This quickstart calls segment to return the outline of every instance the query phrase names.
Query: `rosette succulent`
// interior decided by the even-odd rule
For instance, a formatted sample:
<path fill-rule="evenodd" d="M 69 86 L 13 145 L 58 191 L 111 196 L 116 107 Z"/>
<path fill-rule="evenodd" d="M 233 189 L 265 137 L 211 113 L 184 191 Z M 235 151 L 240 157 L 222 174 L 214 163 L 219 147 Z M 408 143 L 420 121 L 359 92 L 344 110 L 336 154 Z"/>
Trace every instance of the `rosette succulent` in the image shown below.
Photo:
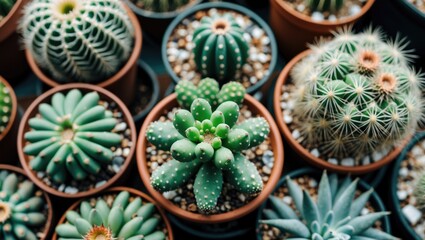
<path fill-rule="evenodd" d="M 240 71 L 247 60 L 249 53 L 249 45 L 243 36 L 243 30 L 230 13 L 224 14 L 216 14 L 213 16 L 205 16 L 201 19 L 200 24 L 195 30 L 193 36 L 193 41 L 195 45 L 193 49 L 194 58 L 197 68 L 204 77 L 211 77 L 220 81 L 229 80 L 233 80 Z"/>
<path fill-rule="evenodd" d="M 376 151 L 388 151 L 399 142 L 414 133 L 423 118 L 424 100 L 421 93 L 424 86 L 424 79 L 422 74 L 416 73 L 408 66 L 412 56 L 410 50 L 405 49 L 406 44 L 399 40 L 392 42 L 383 42 L 381 32 L 371 30 L 358 34 L 352 34 L 348 28 L 335 34 L 335 38 L 328 42 L 323 42 L 311 47 L 311 53 L 294 66 L 291 73 L 291 77 L 295 85 L 295 89 L 292 94 L 295 101 L 293 113 L 295 119 L 300 121 L 301 142 L 306 146 L 319 149 L 324 156 L 341 159 L 351 157 L 358 161 L 363 157 Z"/>
<path fill-rule="evenodd" d="M 20 27 L 25 45 L 38 65 L 49 72 L 56 81 L 65 82 L 95 82 L 104 80 L 117 72 L 128 59 L 133 49 L 134 35 L 134 29 L 122 0 L 33 0 L 24 8 L 24 14 Z"/>
<path fill-rule="evenodd" d="M 30 119 L 28 124 L 32 130 L 25 133 L 24 138 L 31 143 L 24 147 L 24 153 L 33 157 L 30 161 L 29 165 L 35 171 L 42 171 L 47 173 L 54 182 L 63 183 L 70 177 L 75 180 L 82 180 L 87 178 L 88 176 L 98 174 L 102 166 L 109 164 L 113 159 L 114 153 L 111 149 L 114 147 L 119 146 L 123 138 L 120 134 L 113 132 L 118 121 L 109 110 L 99 103 L 100 98 L 98 92 L 91 92 L 84 94 L 74 88 L 65 95 L 62 93 L 57 93 L 52 96 L 50 103 L 41 103 L 38 108 L 38 115 Z"/>
<path fill-rule="evenodd" d="M 386 240 L 397 239 L 389 234 L 375 228 L 374 225 L 379 219 L 389 214 L 388 212 L 378 212 L 361 214 L 373 191 L 372 189 L 356 197 L 358 179 L 353 181 L 347 176 L 344 181 L 339 181 L 338 177 L 335 173 L 329 176 L 324 171 L 318 187 L 318 192 L 316 203 L 308 191 L 304 190 L 294 181 L 287 177 L 286 182 L 289 194 L 296 208 L 296 210 L 277 197 L 273 196 L 269 198 L 271 209 L 264 210 L 263 214 L 268 219 L 259 222 L 280 229 L 289 239 L 322 240 L 327 239 L 332 240 L 367 239 L 384 239 Z"/>
<path fill-rule="evenodd" d="M 16 1 L 17 0 L 1 0 L 0 3 L 0 21 L 5 17 L 7 16 L 10 11 L 13 7 Z"/>
<path fill-rule="evenodd" d="M 155 206 L 151 203 L 142 203 L 142 199 L 138 197 L 133 198 L 128 191 L 123 191 L 118 194 L 110 204 L 101 197 L 97 198 L 95 202 L 89 201 L 83 201 L 79 207 L 79 212 L 71 210 L 66 213 L 66 223 L 61 224 L 56 227 L 56 232 L 59 238 L 64 240 L 68 239 L 73 240 L 79 239 L 84 240 L 141 240 L 165 240 L 166 237 L 162 230 L 156 230 L 161 222 L 161 218 L 156 212 Z"/>
<path fill-rule="evenodd" d="M 0 136 L 2 135 L 9 123 L 10 118 L 12 110 L 12 100 L 10 94 L 10 90 L 4 83 L 0 81 Z"/>
<path fill-rule="evenodd" d="M 306 4 L 310 9 L 312 11 L 328 12 L 333 13 L 337 12 L 341 9 L 345 2 L 345 0 L 305 0 Z"/>
<path fill-rule="evenodd" d="M 0 239 L 10 240 L 21 239 L 34 240 L 39 239 L 36 230 L 42 228 L 46 223 L 46 217 L 42 210 L 45 208 L 45 200 L 41 197 L 42 193 L 36 190 L 36 188 L 32 182 L 28 180 L 20 181 L 20 178 L 14 173 L 5 170 L 1 170 L 0 175 Z"/>
<path fill-rule="evenodd" d="M 177 10 L 182 7 L 186 5 L 191 1 L 189 0 L 137 0 L 136 2 L 138 6 L 145 10 L 155 12 L 171 12 Z"/>

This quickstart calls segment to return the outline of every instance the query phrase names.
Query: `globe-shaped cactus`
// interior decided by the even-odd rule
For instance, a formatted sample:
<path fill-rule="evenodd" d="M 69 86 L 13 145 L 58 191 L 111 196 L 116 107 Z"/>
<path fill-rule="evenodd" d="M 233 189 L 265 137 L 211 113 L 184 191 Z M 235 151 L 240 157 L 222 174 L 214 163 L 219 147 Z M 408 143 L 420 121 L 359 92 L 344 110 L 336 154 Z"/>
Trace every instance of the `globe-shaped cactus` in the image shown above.
<path fill-rule="evenodd" d="M 17 0 L 3 0 L 1 1 L 0 2 L 0 21 L 6 16 L 7 16 L 10 11 L 13 7 L 16 1 Z"/>
<path fill-rule="evenodd" d="M 25 45 L 37 64 L 49 72 L 56 81 L 65 82 L 94 82 L 104 80 L 117 72 L 123 63 L 127 61 L 133 49 L 134 35 L 134 29 L 122 1 L 117 0 L 33 0 L 25 7 L 24 14 L 20 27 Z"/>
<path fill-rule="evenodd" d="M 229 80 L 233 80 L 236 74 L 239 73 L 246 61 L 249 53 L 249 45 L 243 36 L 243 31 L 231 14 L 228 13 L 224 14 L 215 14 L 213 17 L 205 16 L 201 19 L 200 24 L 195 30 L 193 36 L 193 41 L 195 45 L 193 52 L 196 65 L 201 74 L 205 77 L 210 77 L 220 81 Z"/>
<path fill-rule="evenodd" d="M 66 222 L 57 226 L 56 231 L 59 239 L 65 239 L 74 240 L 78 239 L 85 240 L 136 240 L 140 239 L 153 240 L 165 240 L 166 236 L 161 230 L 157 230 L 157 226 L 162 222 L 156 211 L 155 206 L 151 203 L 143 203 L 140 197 L 133 198 L 128 191 L 123 191 L 116 196 L 113 202 L 109 203 L 100 197 L 94 202 L 83 201 L 79 207 L 79 212 L 71 210 L 66 213 Z"/>
<path fill-rule="evenodd" d="M 4 83 L 0 81 L 0 136 L 2 135 L 10 121 L 10 117 L 12 110 L 12 99 L 10 95 L 10 90 Z"/>
<path fill-rule="evenodd" d="M 328 11 L 332 13 L 334 13 L 341 9 L 344 4 L 345 0 L 305 0 L 305 1 L 307 5 L 310 9 L 312 11 L 317 11 L 324 12 Z"/>
<path fill-rule="evenodd" d="M 182 7 L 186 5 L 191 1 L 189 0 L 137 0 L 137 5 L 141 7 L 143 9 L 148 11 L 157 12 L 171 12 L 177 10 Z"/>
<path fill-rule="evenodd" d="M 35 157 L 30 160 L 30 167 L 35 171 L 45 171 L 54 182 L 61 183 L 65 182 L 69 176 L 73 179 L 78 180 L 86 179 L 88 176 L 98 174 L 102 166 L 110 163 L 113 159 L 114 153 L 110 148 L 119 146 L 123 138 L 119 133 L 112 132 L 118 121 L 109 110 L 99 103 L 100 98 L 98 92 L 91 92 L 83 95 L 79 90 L 74 89 L 70 91 L 65 95 L 62 93 L 57 93 L 52 96 L 51 103 L 43 103 L 38 106 L 39 114 L 29 120 L 28 124 L 32 130 L 25 133 L 24 137 L 30 144 L 26 145 L 24 149 L 24 153 Z"/>
<path fill-rule="evenodd" d="M 39 239 L 36 230 L 42 227 L 46 224 L 46 217 L 43 211 L 45 207 L 45 200 L 41 196 L 41 192 L 37 192 L 36 188 L 32 182 L 28 180 L 20 181 L 18 176 L 14 173 L 4 170 L 0 172 L 0 234 L 0 239 L 8 240 L 23 239 L 34 240 Z"/>

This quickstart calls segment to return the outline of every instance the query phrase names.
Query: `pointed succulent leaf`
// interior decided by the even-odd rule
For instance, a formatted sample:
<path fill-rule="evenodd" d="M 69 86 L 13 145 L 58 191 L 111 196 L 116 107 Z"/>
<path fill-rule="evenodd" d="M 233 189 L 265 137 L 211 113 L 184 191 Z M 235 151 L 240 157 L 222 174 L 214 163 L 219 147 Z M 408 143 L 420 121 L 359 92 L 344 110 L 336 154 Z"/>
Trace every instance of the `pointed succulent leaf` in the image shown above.
<path fill-rule="evenodd" d="M 186 130 L 191 127 L 194 126 L 195 122 L 195 120 L 191 113 L 187 110 L 181 109 L 179 109 L 174 115 L 173 123 L 174 127 L 178 130 L 181 135 L 186 136 Z"/>
<path fill-rule="evenodd" d="M 161 150 L 168 151 L 175 142 L 184 138 L 174 127 L 172 122 L 155 122 L 151 123 L 148 129 L 146 134 L 147 140 Z"/>
<path fill-rule="evenodd" d="M 201 121 L 201 122 L 206 119 L 210 119 L 210 118 L 212 114 L 212 110 L 211 106 L 208 102 L 207 100 L 200 98 L 194 100 L 191 106 L 191 112 L 195 120 Z"/>
<path fill-rule="evenodd" d="M 250 143 L 250 147 L 254 147 L 260 145 L 268 136 L 270 132 L 269 124 L 268 123 L 265 119 L 261 117 L 256 117 L 258 118 L 251 118 L 246 120 L 240 124 L 239 124 L 234 128 L 242 129 L 248 132 L 249 134 Z"/>
<path fill-rule="evenodd" d="M 190 109 L 191 105 L 194 100 L 198 98 L 197 91 L 197 89 L 193 82 L 186 80 L 180 80 L 176 86 L 175 91 L 177 95 L 177 100 L 180 106 L 185 109 Z"/>
<path fill-rule="evenodd" d="M 262 191 L 263 186 L 263 182 L 260 176 L 256 167 L 253 163 L 248 160 L 240 153 L 235 153 L 235 159 L 232 163 L 228 171 L 225 172 L 225 176 L 228 182 L 234 186 L 237 190 L 243 193 L 250 194 L 256 194 Z"/>
<path fill-rule="evenodd" d="M 269 199 L 271 205 L 278 215 L 279 218 L 288 219 L 294 219 L 298 220 L 299 219 L 297 215 L 292 209 L 292 208 L 285 203 L 279 198 L 274 196 L 270 196 Z"/>
<path fill-rule="evenodd" d="M 195 179 L 194 190 L 197 205 L 200 210 L 206 212 L 210 211 L 214 209 L 217 203 L 217 201 L 220 196 L 223 182 L 223 178 L 222 171 L 213 165 L 210 161 L 209 163 L 204 163 L 198 172 Z"/>
<path fill-rule="evenodd" d="M 222 112 L 224 116 L 225 122 L 231 129 L 236 123 L 238 119 L 239 115 L 239 106 L 234 102 L 228 101 L 219 105 L 216 110 Z"/>
<path fill-rule="evenodd" d="M 214 153 L 214 149 L 213 148 L 210 144 L 204 142 L 200 142 L 202 143 L 197 144 L 195 150 L 195 154 L 197 158 L 198 159 L 202 162 L 206 162 L 212 159 L 214 155 L 218 154 L 216 153 Z"/>
<path fill-rule="evenodd" d="M 181 139 L 172 144 L 171 149 L 171 154 L 175 160 L 182 162 L 188 162 L 193 161 L 196 157 L 195 150 L 197 145 L 191 141 L 187 139 Z"/>

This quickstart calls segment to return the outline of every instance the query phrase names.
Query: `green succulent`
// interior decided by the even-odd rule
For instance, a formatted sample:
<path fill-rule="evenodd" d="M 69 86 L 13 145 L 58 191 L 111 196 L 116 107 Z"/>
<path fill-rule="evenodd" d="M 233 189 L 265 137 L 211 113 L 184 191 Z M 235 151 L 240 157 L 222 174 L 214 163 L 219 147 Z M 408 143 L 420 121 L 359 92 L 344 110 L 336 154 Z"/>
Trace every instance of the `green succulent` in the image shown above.
<path fill-rule="evenodd" d="M 171 152 L 173 159 L 164 164 L 153 172 L 151 178 L 151 185 L 160 192 L 175 190 L 195 176 L 194 192 L 198 208 L 202 211 L 208 212 L 214 209 L 220 196 L 224 179 L 242 193 L 256 194 L 262 190 L 263 184 L 255 165 L 244 156 L 240 151 L 257 146 L 262 143 L 269 133 L 269 126 L 266 120 L 260 117 L 248 119 L 236 125 L 239 115 L 239 108 L 237 103 L 230 101 L 222 102 L 214 112 L 207 100 L 200 98 L 194 100 L 189 111 L 181 109 L 175 113 L 173 122 L 155 122 L 150 125 L 147 131 L 147 139 L 159 149 Z"/>
<path fill-rule="evenodd" d="M 10 94 L 10 90 L 4 83 L 0 81 L 0 135 L 2 135 L 9 123 L 11 112 L 12 114 L 12 100 Z"/>
<path fill-rule="evenodd" d="M 191 1 L 189 0 L 137 0 L 137 4 L 143 9 L 148 11 L 157 12 L 170 12 L 175 11 L 182 7 L 186 5 Z"/>
<path fill-rule="evenodd" d="M 38 65 L 49 72 L 56 81 L 65 82 L 96 82 L 103 81 L 117 72 L 128 59 L 133 50 L 134 40 L 134 28 L 122 0 L 32 0 L 24 9 L 24 15 L 20 24 L 20 28 L 25 46 L 29 51 Z"/>
<path fill-rule="evenodd" d="M 161 218 L 156 213 L 155 205 L 151 203 L 142 203 L 141 197 L 132 198 L 129 192 L 123 191 L 117 195 L 112 203 L 108 203 L 100 197 L 97 199 L 95 204 L 90 201 L 82 201 L 79 207 L 79 212 L 72 210 L 66 212 L 66 223 L 61 224 L 56 227 L 56 232 L 59 238 L 64 240 L 68 239 L 73 240 L 79 239 L 84 240 L 142 240 L 166 240 L 165 234 L 157 228 L 161 222 Z"/>
<path fill-rule="evenodd" d="M 335 173 L 329 176 L 324 171 L 318 187 L 318 194 L 316 202 L 307 190 L 303 190 L 296 182 L 287 177 L 286 182 L 290 195 L 296 208 L 296 211 L 279 198 L 274 196 L 268 198 L 272 209 L 266 209 L 263 213 L 267 219 L 259 222 L 279 229 L 291 239 L 320 240 L 341 240 L 356 239 L 360 240 L 387 239 L 385 240 L 397 239 L 389 234 L 375 228 L 372 226 L 381 218 L 389 214 L 388 212 L 378 212 L 361 215 L 361 213 L 368 201 L 374 189 L 372 189 L 355 198 L 358 183 L 358 179 L 352 181 L 350 177 L 346 177 L 344 181 L 339 181 L 338 177 Z"/>
<path fill-rule="evenodd" d="M 7 16 L 10 11 L 13 7 L 16 1 L 17 0 L 0 0 L 0 21 L 5 17 Z"/>
<path fill-rule="evenodd" d="M 339 11 L 341 9 L 345 2 L 345 0 L 305 0 L 306 5 L 309 7 L 311 11 L 327 12 L 327 11 L 331 13 L 335 13 Z"/>
<path fill-rule="evenodd" d="M 219 104 L 228 101 L 232 101 L 240 105 L 243 103 L 246 91 L 242 84 L 235 82 L 231 82 L 224 84 L 220 91 L 219 85 L 217 81 L 211 78 L 206 78 L 201 80 L 197 87 L 191 81 L 185 80 L 180 80 L 176 86 L 175 91 L 177 95 L 177 100 L 180 106 L 186 109 L 190 109 L 193 101 L 198 98 L 202 98 L 208 101 L 214 110 Z"/>
<path fill-rule="evenodd" d="M 201 19 L 200 24 L 195 30 L 193 36 L 193 41 L 195 45 L 193 52 L 196 65 L 202 76 L 214 78 L 220 81 L 229 80 L 233 80 L 235 76 L 239 73 L 243 66 L 246 62 L 249 54 L 249 45 L 243 36 L 243 31 L 230 13 L 224 14 L 216 14 L 213 16 L 205 16 Z"/>
<path fill-rule="evenodd" d="M 65 95 L 62 93 L 55 93 L 51 99 L 51 104 L 43 103 L 38 106 L 39 115 L 30 119 L 28 123 L 32 130 L 25 133 L 24 138 L 31 143 L 24 147 L 24 153 L 33 157 L 30 162 L 30 167 L 36 171 L 44 171 L 50 176 L 52 180 L 58 183 L 62 183 L 66 181 L 69 176 L 75 180 L 83 180 L 89 176 L 98 174 L 102 166 L 111 163 L 115 154 L 110 148 L 119 146 L 123 138 L 120 134 L 112 132 L 118 122 L 111 111 L 107 110 L 104 105 L 99 104 L 100 98 L 98 92 L 93 92 L 82 94 L 79 90 L 73 89 Z"/>
<path fill-rule="evenodd" d="M 415 189 L 414 194 L 415 195 L 418 206 L 419 206 L 424 209 L 425 209 L 425 174 L 423 174 L 420 178 L 417 184 Z"/>
<path fill-rule="evenodd" d="M 34 231 L 39 228 L 45 225 L 47 220 L 45 216 L 42 212 L 45 206 L 45 200 L 41 197 L 41 192 L 37 192 L 36 188 L 32 182 L 28 180 L 20 181 L 17 175 L 3 169 L 0 173 L 0 239 L 11 240 L 16 240 L 20 239 L 33 240 L 39 239 Z"/>

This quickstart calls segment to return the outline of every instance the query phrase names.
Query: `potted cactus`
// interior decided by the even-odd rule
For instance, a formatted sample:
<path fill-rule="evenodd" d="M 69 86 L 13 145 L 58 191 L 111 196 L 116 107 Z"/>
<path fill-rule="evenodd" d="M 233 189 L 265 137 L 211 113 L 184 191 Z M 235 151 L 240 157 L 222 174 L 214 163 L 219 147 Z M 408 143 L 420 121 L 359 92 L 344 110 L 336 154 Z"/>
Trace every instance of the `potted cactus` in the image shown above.
<path fill-rule="evenodd" d="M 55 232 L 53 240 L 62 239 L 102 239 L 109 240 L 113 239 L 120 240 L 142 239 L 151 240 L 174 240 L 171 226 L 162 209 L 158 208 L 150 197 L 143 193 L 130 188 L 120 187 L 115 187 L 95 197 L 85 200 L 81 200 L 72 205 L 61 218 Z"/>
<path fill-rule="evenodd" d="M 2 193 L 0 196 L 0 227 L 3 231 L 0 231 L 0 239 L 48 239 L 48 235 L 50 231 L 52 220 L 52 206 L 48 195 L 36 187 L 26 176 L 24 172 L 20 169 L 12 166 L 0 164 L 0 192 Z"/>
<path fill-rule="evenodd" d="M 286 59 L 290 59 L 307 48 L 308 44 L 311 44 L 318 36 L 331 36 L 331 32 L 345 25 L 351 25 L 357 22 L 372 6 L 375 0 L 357 1 L 335 0 L 306 0 L 302 1 L 282 0 L 270 0 L 270 24 L 276 35 L 280 49 Z"/>
<path fill-rule="evenodd" d="M 33 72 L 48 86 L 53 87 L 63 83 L 78 82 L 92 83 L 109 90 L 118 96 L 128 105 L 134 98 L 134 92 L 128 92 L 128 89 L 135 89 L 137 69 L 137 60 L 141 52 L 142 36 L 140 26 L 134 14 L 121 0 L 106 0 L 100 1 L 90 0 L 50 1 L 33 0 L 25 9 L 23 18 L 20 25 L 20 29 L 26 49 L 26 57 Z M 53 22 L 57 24 L 45 24 Z M 63 31 L 67 33 L 63 36 Z"/>
<path fill-rule="evenodd" d="M 380 31 L 368 30 L 359 34 L 355 34 L 346 29 L 336 34 L 333 40 L 312 46 L 310 50 L 302 53 L 292 60 L 281 73 L 274 94 L 274 108 L 278 124 L 288 142 L 303 158 L 320 167 L 335 171 L 362 174 L 376 170 L 393 160 L 400 152 L 406 140 L 411 137 L 423 119 L 423 108 L 424 100 L 421 95 L 423 84 L 423 76 L 410 68 L 411 52 L 402 42 L 384 42 Z"/>
<path fill-rule="evenodd" d="M 350 176 L 340 179 L 336 174 L 328 175 L 325 170 L 319 182 L 319 173 L 314 170 L 305 168 L 294 172 L 282 178 L 273 195 L 269 197 L 269 201 L 262 205 L 258 214 L 257 239 L 283 239 L 281 238 L 316 239 L 398 239 L 390 234 L 389 220 L 383 204 L 379 197 L 370 186 L 358 179 L 352 181 Z"/>
<path fill-rule="evenodd" d="M 15 164 L 17 163 L 12 161 L 17 157 L 17 151 L 15 142 L 17 134 L 18 124 L 17 107 L 18 109 L 17 99 L 12 87 L 9 84 L 4 78 L 0 76 L 0 151 L 3 157 L 1 163 L 6 163 Z"/>
<path fill-rule="evenodd" d="M 92 195 L 105 189 L 121 178 L 131 162 L 135 146 L 136 137 L 135 128 L 131 115 L 122 101 L 108 91 L 96 86 L 85 84 L 67 84 L 50 90 L 39 97 L 30 105 L 21 122 L 18 135 L 18 151 L 20 160 L 23 167 L 33 182 L 44 190 L 59 197 L 76 198 Z"/>
<path fill-rule="evenodd" d="M 191 81 L 196 84 L 203 78 L 208 77 L 215 78 L 222 85 L 229 81 L 237 81 L 243 84 L 249 94 L 255 92 L 269 80 L 274 70 L 277 60 L 277 47 L 273 33 L 266 23 L 257 15 L 244 7 L 233 4 L 220 2 L 212 2 L 198 5 L 179 15 L 169 26 L 164 36 L 162 44 L 162 58 L 167 71 L 175 82 L 183 79 Z"/>

